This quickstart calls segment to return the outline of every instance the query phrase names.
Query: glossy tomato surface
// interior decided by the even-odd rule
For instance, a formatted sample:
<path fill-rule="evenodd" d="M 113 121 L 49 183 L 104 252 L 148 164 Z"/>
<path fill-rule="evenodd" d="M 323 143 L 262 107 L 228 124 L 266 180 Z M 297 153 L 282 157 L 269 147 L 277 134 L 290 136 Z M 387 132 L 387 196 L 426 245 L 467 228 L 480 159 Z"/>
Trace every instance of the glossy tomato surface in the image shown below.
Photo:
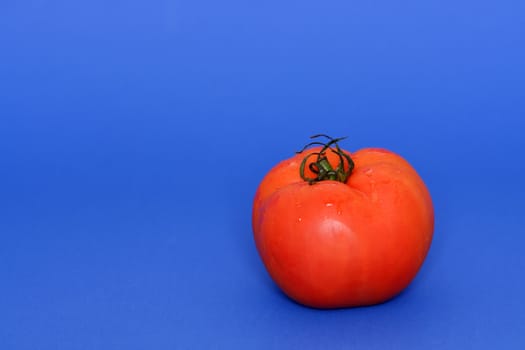
<path fill-rule="evenodd" d="M 255 195 L 252 220 L 255 243 L 264 264 L 271 277 L 287 296 L 300 303 L 314 308 L 337 308 L 370 305 L 383 302 L 397 295 L 411 282 L 422 265 L 430 247 L 433 235 L 434 217 L 431 198 L 424 182 L 408 162 L 398 155 L 384 149 L 368 148 L 349 154 L 356 165 L 346 183 L 328 180 L 310 184 L 301 178 L 299 166 L 306 155 L 320 150 L 311 149 L 279 163 L 264 177 Z M 337 162 L 337 155 L 326 153 L 331 164 Z M 307 169 L 306 174 L 312 175 L 311 171 Z"/>

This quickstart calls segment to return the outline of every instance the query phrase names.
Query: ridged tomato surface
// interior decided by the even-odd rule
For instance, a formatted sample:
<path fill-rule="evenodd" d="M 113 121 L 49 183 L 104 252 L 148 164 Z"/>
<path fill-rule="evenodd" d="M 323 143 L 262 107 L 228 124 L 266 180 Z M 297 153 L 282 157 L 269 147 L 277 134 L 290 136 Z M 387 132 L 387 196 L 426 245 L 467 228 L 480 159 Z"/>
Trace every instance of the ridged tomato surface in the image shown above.
<path fill-rule="evenodd" d="M 302 179 L 299 173 L 299 166 L 305 156 L 320 149 L 312 149 L 279 163 L 263 179 L 255 195 L 252 220 L 255 243 L 263 262 L 271 277 L 288 296 L 301 304 L 318 308 L 334 308 L 369 305 L 383 302 L 395 296 L 408 286 L 420 268 L 428 252 L 433 237 L 434 214 L 430 195 L 423 181 L 409 163 L 398 155 L 386 150 L 368 148 L 349 154 L 356 165 L 346 183 L 328 180 L 310 184 Z M 335 163 L 339 160 L 334 153 L 327 153 L 328 160 Z M 315 175 L 307 168 L 306 175 Z"/>

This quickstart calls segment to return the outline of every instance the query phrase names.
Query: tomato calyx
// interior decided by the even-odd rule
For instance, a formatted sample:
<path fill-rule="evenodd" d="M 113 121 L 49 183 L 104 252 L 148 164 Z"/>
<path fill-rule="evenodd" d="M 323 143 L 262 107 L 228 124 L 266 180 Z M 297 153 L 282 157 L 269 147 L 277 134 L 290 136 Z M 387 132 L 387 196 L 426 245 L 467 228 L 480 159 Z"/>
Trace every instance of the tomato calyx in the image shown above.
<path fill-rule="evenodd" d="M 327 180 L 338 181 L 344 183 L 347 181 L 354 167 L 354 163 L 350 156 L 341 149 L 337 143 L 347 138 L 346 137 L 334 138 L 324 134 L 319 134 L 309 137 L 312 139 L 316 139 L 323 138 L 328 140 L 325 142 L 317 141 L 313 141 L 304 146 L 302 150 L 295 153 L 300 154 L 312 146 L 323 146 L 319 152 L 310 153 L 304 157 L 300 165 L 300 175 L 302 179 L 312 185 L 318 182 Z M 328 159 L 327 154 L 328 150 L 338 156 L 339 162 L 335 168 L 335 169 Z M 309 177 L 305 175 L 305 168 L 307 164 L 310 171 L 316 175 L 316 177 Z M 308 163 L 309 159 L 313 158 L 315 157 L 314 161 Z"/>

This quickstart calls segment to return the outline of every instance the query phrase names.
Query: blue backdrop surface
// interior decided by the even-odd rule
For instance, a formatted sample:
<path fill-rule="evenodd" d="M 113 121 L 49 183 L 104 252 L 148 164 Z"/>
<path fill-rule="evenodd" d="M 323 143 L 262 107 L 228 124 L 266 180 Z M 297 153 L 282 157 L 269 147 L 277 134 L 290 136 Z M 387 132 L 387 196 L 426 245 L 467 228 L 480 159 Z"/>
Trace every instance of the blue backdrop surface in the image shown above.
<path fill-rule="evenodd" d="M 525 127 L 525 2 L 516 0 L 366 1 L 283 1 L 135 0 L 125 1 L 5 0 L 0 3 L 0 349 L 17 349 L 525 349 L 525 217 L 524 213 Z M 309 309 L 293 303 L 279 292 L 264 270 L 253 243 L 250 223 L 252 198 L 260 180 L 269 169 L 303 145 L 309 135 L 320 132 L 349 137 L 344 146 L 351 150 L 372 146 L 389 148 L 409 160 L 426 182 L 434 199 L 436 223 L 433 245 L 424 266 L 410 287 L 395 300 L 373 307 L 326 311 Z"/>

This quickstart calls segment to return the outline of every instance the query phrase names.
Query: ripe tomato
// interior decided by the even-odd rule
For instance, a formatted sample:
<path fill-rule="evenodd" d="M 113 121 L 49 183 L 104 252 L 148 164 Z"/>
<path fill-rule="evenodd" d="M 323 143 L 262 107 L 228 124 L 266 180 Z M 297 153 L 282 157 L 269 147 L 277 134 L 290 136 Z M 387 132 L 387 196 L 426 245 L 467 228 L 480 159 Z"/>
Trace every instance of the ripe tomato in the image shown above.
<path fill-rule="evenodd" d="M 413 279 L 423 263 L 429 249 L 433 235 L 434 217 L 431 198 L 425 184 L 409 163 L 397 154 L 383 149 L 373 148 L 362 149 L 351 154 L 339 148 L 337 142 L 341 140 L 328 138 L 327 143 L 301 152 L 275 166 L 264 178 L 258 188 L 254 199 L 252 222 L 255 243 L 264 264 L 271 277 L 287 296 L 300 303 L 315 308 L 334 308 L 370 305 L 383 302 L 399 294 Z"/>

